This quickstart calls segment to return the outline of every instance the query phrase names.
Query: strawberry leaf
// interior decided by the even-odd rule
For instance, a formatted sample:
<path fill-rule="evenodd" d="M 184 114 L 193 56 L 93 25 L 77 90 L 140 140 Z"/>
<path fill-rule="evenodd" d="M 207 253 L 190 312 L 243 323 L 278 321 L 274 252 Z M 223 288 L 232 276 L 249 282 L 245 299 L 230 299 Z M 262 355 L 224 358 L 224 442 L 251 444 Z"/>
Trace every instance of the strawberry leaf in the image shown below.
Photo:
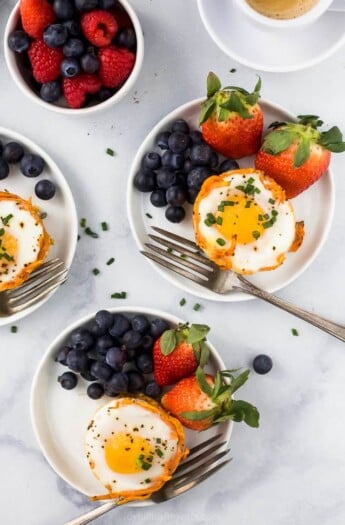
<path fill-rule="evenodd" d="M 272 129 L 274 129 L 278 127 L 286 126 L 286 124 L 288 123 L 284 122 L 275 121 L 271 123 L 268 127 L 268 129 L 274 128 Z"/>
<path fill-rule="evenodd" d="M 343 152 L 345 149 L 345 144 L 343 140 L 342 134 L 338 127 L 334 126 L 327 131 L 320 134 L 319 143 L 321 145 L 330 151 L 335 152 Z"/>
<path fill-rule="evenodd" d="M 228 414 L 232 415 L 232 419 L 236 421 L 244 421 L 250 426 L 255 428 L 259 426 L 259 413 L 256 407 L 244 401 L 240 400 L 233 400 L 230 407 Z"/>
<path fill-rule="evenodd" d="M 206 377 L 201 367 L 199 366 L 196 371 L 195 376 L 199 386 L 202 392 L 204 392 L 208 397 L 212 397 L 213 390 L 212 386 L 207 382 Z"/>
<path fill-rule="evenodd" d="M 213 112 L 216 106 L 216 102 L 212 99 L 208 100 L 202 104 L 199 119 L 199 123 L 200 125 L 207 121 Z"/>
<path fill-rule="evenodd" d="M 247 380 L 250 373 L 250 370 L 246 370 L 243 372 L 231 381 L 231 386 L 230 384 L 231 392 L 233 393 L 241 387 Z"/>
<path fill-rule="evenodd" d="M 293 164 L 294 168 L 297 168 L 303 165 L 308 159 L 310 155 L 310 141 L 307 139 L 303 137 L 300 141 L 300 142 L 294 156 Z"/>
<path fill-rule="evenodd" d="M 162 335 L 160 341 L 160 346 L 162 353 L 166 356 L 173 352 L 177 344 L 176 330 L 170 329 L 172 330 L 166 330 Z"/>
<path fill-rule="evenodd" d="M 232 92 L 236 92 L 236 91 L 244 95 L 249 95 L 249 92 L 243 88 L 242 87 L 234 86 L 227 86 L 222 89 L 224 90 L 231 90 Z"/>
<path fill-rule="evenodd" d="M 201 355 L 201 351 L 200 344 L 198 343 L 193 343 L 192 345 L 195 358 L 198 364 L 199 362 L 200 364 Z"/>
<path fill-rule="evenodd" d="M 217 118 L 219 122 L 223 122 L 227 120 L 229 118 L 230 112 L 227 110 L 219 106 L 218 109 L 218 113 Z"/>
<path fill-rule="evenodd" d="M 294 139 L 294 134 L 286 128 L 281 130 L 277 130 L 272 132 L 267 135 L 264 141 L 262 148 L 263 151 L 268 153 L 272 155 L 276 155 L 287 149 L 290 146 Z"/>
<path fill-rule="evenodd" d="M 187 338 L 187 343 L 193 344 L 196 343 L 203 341 L 210 330 L 210 329 L 207 325 L 199 324 L 192 324 L 189 329 L 189 332 Z"/>
<path fill-rule="evenodd" d="M 216 409 L 208 409 L 210 410 L 194 411 L 188 411 L 180 413 L 179 416 L 193 421 L 200 421 L 208 418 L 214 416 Z"/>
<path fill-rule="evenodd" d="M 328 150 L 335 153 L 340 153 L 345 151 L 345 144 L 343 141 L 342 143 L 328 144 L 327 149 Z"/>
<path fill-rule="evenodd" d="M 219 105 L 223 108 L 229 110 L 229 111 L 238 113 L 242 118 L 247 119 L 253 118 L 252 114 L 248 112 L 248 111 L 243 101 L 237 93 L 233 92 L 232 91 L 231 95 L 228 100 Z"/>
<path fill-rule="evenodd" d="M 212 97 L 221 87 L 221 83 L 219 79 L 215 73 L 211 72 L 209 72 L 207 79 L 207 97 Z"/>
<path fill-rule="evenodd" d="M 208 346 L 203 340 L 200 344 L 200 350 L 201 348 L 199 364 L 202 367 L 204 367 L 208 362 L 210 354 L 210 351 Z"/>
<path fill-rule="evenodd" d="M 298 115 L 299 123 L 300 124 L 304 125 L 308 125 L 314 128 L 315 129 L 323 124 L 323 122 L 318 116 L 314 115 Z"/>

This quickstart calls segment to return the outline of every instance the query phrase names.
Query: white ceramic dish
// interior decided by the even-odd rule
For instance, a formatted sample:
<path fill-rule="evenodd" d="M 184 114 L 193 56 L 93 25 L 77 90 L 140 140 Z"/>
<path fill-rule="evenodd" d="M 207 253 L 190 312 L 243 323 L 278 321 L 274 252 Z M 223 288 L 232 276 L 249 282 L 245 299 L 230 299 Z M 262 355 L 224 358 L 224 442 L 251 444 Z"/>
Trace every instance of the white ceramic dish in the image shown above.
<path fill-rule="evenodd" d="M 328 11 L 314 23 L 302 29 L 275 31 L 259 27 L 256 22 L 250 20 L 235 4 L 234 0 L 197 0 L 200 15 L 203 23 L 208 33 L 221 50 L 236 61 L 257 70 L 276 72 L 288 72 L 306 69 L 324 60 L 341 47 L 345 42 L 345 12 Z"/>
<path fill-rule="evenodd" d="M 42 451 L 52 468 L 68 483 L 76 489 L 88 496 L 104 493 L 104 488 L 93 475 L 88 465 L 84 450 L 84 444 L 85 430 L 95 411 L 110 399 L 106 396 L 96 401 L 88 398 L 86 392 L 87 382 L 80 379 L 76 388 L 71 391 L 63 390 L 57 381 L 57 377 L 68 369 L 53 361 L 59 348 L 63 345 L 71 331 L 87 322 L 93 317 L 94 313 L 83 318 L 65 329 L 50 345 L 42 359 L 33 380 L 31 396 L 31 413 L 33 426 Z M 229 441 L 233 423 L 227 422 L 200 433 L 186 430 L 186 443 L 188 447 L 193 446 L 217 433 L 222 432 L 225 441 Z M 126 315 L 133 315 L 139 312 L 151 318 L 162 317 L 173 326 L 183 321 L 162 311 L 137 307 L 110 309 L 113 313 L 120 312 Z M 224 363 L 212 344 L 208 342 L 211 352 L 210 363 L 207 368 L 211 373 L 226 367 Z M 145 501 L 140 503 L 132 503 L 132 505 L 150 505 L 152 501 Z"/>
<path fill-rule="evenodd" d="M 45 160 L 45 166 L 41 175 L 34 178 L 25 177 L 20 171 L 19 164 L 11 164 L 10 173 L 6 179 L 0 180 L 0 189 L 8 191 L 26 199 L 32 196 L 32 202 L 40 208 L 41 212 L 47 213 L 44 223 L 48 232 L 55 242 L 48 254 L 48 258 L 59 257 L 66 263 L 67 267 L 71 266 L 76 247 L 78 231 L 78 224 L 76 208 L 71 191 L 61 171 L 49 155 L 43 149 L 27 138 L 13 131 L 0 127 L 0 139 L 4 144 L 11 141 L 16 141 L 23 145 L 25 151 L 38 154 Z M 57 190 L 55 196 L 49 200 L 42 200 L 36 197 L 34 187 L 38 181 L 47 178 L 56 183 Z M 9 316 L 0 315 L 0 326 L 12 323 L 28 315 L 42 305 L 54 294 L 56 290 L 44 297 L 44 299 L 19 313 Z"/>
<path fill-rule="evenodd" d="M 129 16 L 132 22 L 136 35 L 137 42 L 136 59 L 134 67 L 130 75 L 122 87 L 111 97 L 103 102 L 78 109 L 71 108 L 67 107 L 66 102 L 62 99 L 53 104 L 46 102 L 37 95 L 30 85 L 30 79 L 31 75 L 27 72 L 25 65 L 22 61 L 20 56 L 11 51 L 7 44 L 9 35 L 18 27 L 20 17 L 19 10 L 19 1 L 13 9 L 6 24 L 4 36 L 4 53 L 7 66 L 14 81 L 21 91 L 34 102 L 45 108 L 55 112 L 71 115 L 84 115 L 93 114 L 104 109 L 108 109 L 127 95 L 134 85 L 138 77 L 143 63 L 144 51 L 144 41 L 143 32 L 138 18 L 134 10 L 127 0 L 118 0 L 118 3 L 122 6 Z"/>
<path fill-rule="evenodd" d="M 292 201 L 296 215 L 296 220 L 305 220 L 305 238 L 301 248 L 295 253 L 289 253 L 283 265 L 274 271 L 262 272 L 248 278 L 253 282 L 267 291 L 273 292 L 284 287 L 298 277 L 312 262 L 326 239 L 333 216 L 334 202 L 334 193 L 331 172 L 329 169 L 321 179 L 306 191 Z M 135 157 L 131 168 L 128 186 L 127 208 L 130 225 L 139 250 L 143 250 L 145 243 L 149 241 L 148 234 L 152 225 L 156 225 L 175 233 L 194 240 L 191 218 L 192 206 L 185 206 L 187 211 L 186 218 L 179 225 L 167 221 L 164 214 L 166 208 L 156 208 L 151 205 L 148 194 L 137 191 L 133 185 L 133 179 L 140 166 L 143 154 L 156 148 L 153 142 L 160 131 L 168 130 L 173 121 L 179 118 L 185 118 L 192 128 L 198 129 L 198 118 L 201 102 L 205 99 L 196 99 L 174 110 L 160 121 L 147 136 L 140 147 Z M 198 297 L 216 301 L 229 302 L 253 299 L 249 296 L 238 292 L 221 295 L 217 294 L 162 267 L 153 261 L 145 259 L 165 278 L 176 286 Z M 264 128 L 273 121 L 295 120 L 295 117 L 280 106 L 261 100 L 260 104 L 264 113 Z M 253 159 L 248 157 L 239 161 L 240 167 L 253 166 Z M 146 212 L 151 215 L 152 219 L 147 217 Z"/>

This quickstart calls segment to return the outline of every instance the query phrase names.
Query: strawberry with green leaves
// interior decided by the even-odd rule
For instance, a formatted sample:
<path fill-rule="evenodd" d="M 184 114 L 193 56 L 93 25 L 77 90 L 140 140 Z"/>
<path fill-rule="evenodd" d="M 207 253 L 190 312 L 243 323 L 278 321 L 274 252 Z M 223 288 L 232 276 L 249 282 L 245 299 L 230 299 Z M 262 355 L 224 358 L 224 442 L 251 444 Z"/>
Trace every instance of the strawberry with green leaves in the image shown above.
<path fill-rule="evenodd" d="M 297 122 L 273 122 L 269 128 L 274 128 L 265 136 L 262 146 L 255 159 L 255 167 L 274 179 L 285 190 L 287 198 L 292 198 L 304 191 L 324 174 L 330 164 L 331 152 L 337 153 L 345 151 L 345 144 L 339 128 L 335 126 L 327 131 L 322 132 L 317 129 L 324 123 L 317 116 L 311 115 L 300 115 Z"/>
<path fill-rule="evenodd" d="M 180 326 L 176 329 L 167 330 L 162 335 L 155 343 L 153 348 L 154 376 L 156 383 L 161 386 L 172 385 L 182 378 L 186 377 L 193 373 L 199 365 L 202 367 L 207 363 L 209 356 L 209 349 L 206 343 L 206 336 L 209 331 L 209 327 L 201 324 L 193 324 L 190 326 L 186 324 Z"/>
<path fill-rule="evenodd" d="M 199 120 L 204 140 L 215 150 L 229 158 L 237 159 L 255 154 L 260 148 L 263 125 L 263 113 L 258 103 L 260 95 L 261 82 L 260 78 L 251 94 L 241 87 L 230 86 L 222 88 L 219 78 L 211 71 L 207 79 L 207 99 L 202 105 Z"/>
<path fill-rule="evenodd" d="M 230 420 L 238 422 L 244 421 L 251 427 L 259 427 L 259 414 L 256 407 L 244 401 L 232 399 L 232 395 L 246 382 L 250 371 L 246 370 L 237 376 L 232 373 L 236 370 L 226 370 L 218 372 L 215 377 L 204 373 L 201 367 L 198 367 L 195 374 L 179 381 L 170 391 L 163 395 L 161 402 L 164 408 L 176 417 L 187 428 L 198 431 L 205 430 L 215 424 Z"/>

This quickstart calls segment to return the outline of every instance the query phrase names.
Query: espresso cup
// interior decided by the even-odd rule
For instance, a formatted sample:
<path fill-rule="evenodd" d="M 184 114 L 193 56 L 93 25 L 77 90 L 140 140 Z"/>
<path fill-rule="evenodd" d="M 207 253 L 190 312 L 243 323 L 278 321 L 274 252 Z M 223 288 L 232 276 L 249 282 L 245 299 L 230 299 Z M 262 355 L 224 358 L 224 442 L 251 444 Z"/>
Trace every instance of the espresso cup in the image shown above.
<path fill-rule="evenodd" d="M 293 29 L 299 27 L 304 27 L 314 22 L 328 10 L 333 2 L 333 0 L 319 0 L 306 11 L 302 14 L 298 16 L 298 12 L 290 18 L 279 18 L 279 12 L 274 17 L 259 12 L 245 0 L 233 0 L 238 7 L 250 20 L 263 27 L 269 29 Z"/>

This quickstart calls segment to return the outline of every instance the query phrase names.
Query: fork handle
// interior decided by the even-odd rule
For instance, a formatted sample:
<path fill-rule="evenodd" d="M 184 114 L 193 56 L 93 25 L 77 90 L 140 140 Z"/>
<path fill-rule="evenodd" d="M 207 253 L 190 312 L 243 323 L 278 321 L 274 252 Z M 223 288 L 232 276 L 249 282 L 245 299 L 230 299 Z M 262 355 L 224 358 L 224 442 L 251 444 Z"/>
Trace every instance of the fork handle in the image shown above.
<path fill-rule="evenodd" d="M 280 308 L 304 320 L 344 342 L 345 342 L 345 327 L 301 308 L 292 304 L 287 301 L 265 291 L 257 287 L 243 278 L 239 276 L 238 277 L 242 284 L 237 288 L 241 291 L 259 298 Z"/>
<path fill-rule="evenodd" d="M 118 500 L 103 504 L 96 508 L 72 520 L 65 523 L 64 525 L 85 525 L 110 511 L 119 505 Z"/>

